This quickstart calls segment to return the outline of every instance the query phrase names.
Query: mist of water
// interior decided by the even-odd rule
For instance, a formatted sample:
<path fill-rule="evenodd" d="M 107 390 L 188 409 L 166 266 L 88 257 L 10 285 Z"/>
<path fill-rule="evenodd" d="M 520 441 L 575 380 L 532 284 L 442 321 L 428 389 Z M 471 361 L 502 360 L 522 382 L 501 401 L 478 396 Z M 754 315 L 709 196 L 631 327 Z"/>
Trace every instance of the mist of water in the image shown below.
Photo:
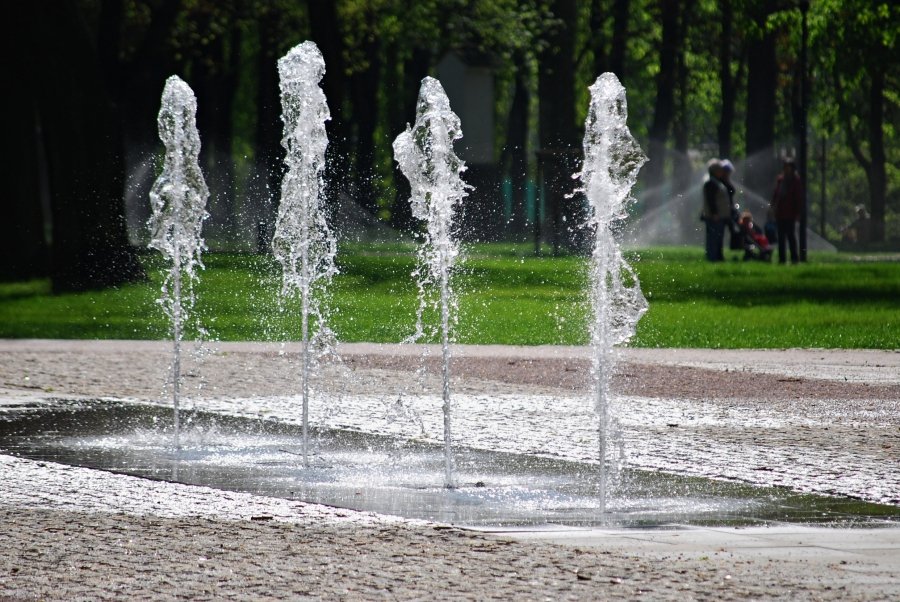
<path fill-rule="evenodd" d="M 194 305 L 194 284 L 197 278 L 197 268 L 202 268 L 201 253 L 206 248 L 201 233 L 203 223 L 207 216 L 206 205 L 209 193 L 199 165 L 200 139 L 196 124 L 197 101 L 190 87 L 177 76 L 171 76 L 166 82 L 162 96 L 158 122 L 159 135 L 165 147 L 163 170 L 152 186 L 150 193 L 152 214 L 148 223 L 151 235 L 149 247 L 160 251 L 170 264 L 163 285 L 159 302 L 171 323 L 173 343 L 172 375 L 175 447 L 179 447 L 179 403 L 181 380 L 181 344 L 185 324 Z"/>
<path fill-rule="evenodd" d="M 610 410 L 610 382 L 616 358 L 615 346 L 628 340 L 634 333 L 637 322 L 647 309 L 647 303 L 641 292 L 638 277 L 623 257 L 621 248 L 614 235 L 614 224 L 626 217 L 627 204 L 632 201 L 631 191 L 641 167 L 647 159 L 627 127 L 627 102 L 624 88 L 613 73 L 603 73 L 590 88 L 591 100 L 585 127 L 583 169 L 576 177 L 580 178 L 590 211 L 588 222 L 594 237 L 591 257 L 589 293 L 592 311 L 589 323 L 592 355 L 592 394 L 598 419 L 601 505 L 605 505 L 610 479 L 619 473 L 623 457 L 621 445 L 617 449 L 611 442 L 621 441 L 616 417 Z"/>
<path fill-rule="evenodd" d="M 327 315 L 324 299 L 328 284 L 337 272 L 335 263 L 336 241 L 327 223 L 324 204 L 324 182 L 325 154 L 328 143 L 325 124 L 330 118 L 326 97 L 319 84 L 325 74 L 325 64 L 321 53 L 313 42 L 307 41 L 296 46 L 278 61 L 284 129 L 282 144 L 286 151 L 286 173 L 283 180 L 273 243 L 273 252 L 283 269 L 281 295 L 286 299 L 300 299 L 302 421 L 302 454 L 305 465 L 309 463 L 309 413 L 310 377 L 317 357 L 333 348 L 333 336 L 327 324 Z"/>
<path fill-rule="evenodd" d="M 466 166 L 456 155 L 452 143 L 462 137 L 460 120 L 450 107 L 449 101 L 439 81 L 427 76 L 421 84 L 417 105 L 415 123 L 397 137 L 393 143 L 394 155 L 400 169 L 410 182 L 412 214 L 415 218 L 423 221 L 426 227 L 422 243 L 418 249 L 419 266 L 414 273 L 419 289 L 419 307 L 417 313 L 416 331 L 411 340 L 419 340 L 426 336 L 424 318 L 426 311 L 435 311 L 440 315 L 438 330 L 442 348 L 442 384 L 444 431 L 445 486 L 453 487 L 450 379 L 450 327 L 455 316 L 456 302 L 451 283 L 451 277 L 459 252 L 459 245 L 453 234 L 455 212 L 466 193 L 467 187 L 460 177 Z"/>

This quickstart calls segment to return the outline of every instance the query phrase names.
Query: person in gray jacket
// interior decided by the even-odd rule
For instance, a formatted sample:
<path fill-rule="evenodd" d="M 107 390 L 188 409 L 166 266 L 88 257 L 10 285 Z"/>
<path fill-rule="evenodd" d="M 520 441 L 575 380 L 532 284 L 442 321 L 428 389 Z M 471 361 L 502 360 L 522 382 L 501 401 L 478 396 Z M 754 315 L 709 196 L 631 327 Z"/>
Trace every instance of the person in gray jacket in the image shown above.
<path fill-rule="evenodd" d="M 708 162 L 708 175 L 703 187 L 703 196 L 704 200 L 701 218 L 706 223 L 706 258 L 710 261 L 724 261 L 723 245 L 725 229 L 731 218 L 731 209 L 730 196 L 728 190 L 723 182 L 725 175 L 723 166 L 720 160 L 713 159 Z"/>

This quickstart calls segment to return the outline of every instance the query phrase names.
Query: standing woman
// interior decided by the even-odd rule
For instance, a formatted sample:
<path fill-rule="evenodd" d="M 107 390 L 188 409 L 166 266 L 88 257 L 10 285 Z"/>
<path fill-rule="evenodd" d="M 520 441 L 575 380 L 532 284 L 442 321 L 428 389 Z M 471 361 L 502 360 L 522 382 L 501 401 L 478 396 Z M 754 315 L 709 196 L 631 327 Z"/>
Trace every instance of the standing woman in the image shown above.
<path fill-rule="evenodd" d="M 789 245 L 791 262 L 795 264 L 799 261 L 796 226 L 801 216 L 803 205 L 803 184 L 796 170 L 794 158 L 788 157 L 783 160 L 783 171 L 777 178 L 771 203 L 775 216 L 777 226 L 778 248 L 778 258 L 780 264 L 786 264 L 786 244 Z"/>
<path fill-rule="evenodd" d="M 730 250 L 743 250 L 743 242 L 744 236 L 740 227 L 740 214 L 739 207 L 735 202 L 736 189 L 731 179 L 735 169 L 733 164 L 729 159 L 725 158 L 720 160 L 722 168 L 722 182 L 727 190 L 729 199 L 729 219 L 727 224 L 727 228 L 729 232 L 729 246 Z"/>
<path fill-rule="evenodd" d="M 723 182 L 724 174 L 721 162 L 717 159 L 711 159 L 708 164 L 708 175 L 703 187 L 704 203 L 701 218 L 706 223 L 706 257 L 708 261 L 716 262 L 724 260 L 723 245 L 725 228 L 730 220 L 730 204 L 728 191 Z"/>

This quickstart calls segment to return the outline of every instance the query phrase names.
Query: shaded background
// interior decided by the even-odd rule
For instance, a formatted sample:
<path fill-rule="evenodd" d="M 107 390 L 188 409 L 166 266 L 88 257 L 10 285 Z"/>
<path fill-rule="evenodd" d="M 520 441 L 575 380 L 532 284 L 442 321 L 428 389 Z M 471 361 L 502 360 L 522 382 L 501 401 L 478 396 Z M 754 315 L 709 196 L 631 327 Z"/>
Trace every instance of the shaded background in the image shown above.
<path fill-rule="evenodd" d="M 56 292 L 116 285 L 143 276 L 137 255 L 147 239 L 148 192 L 162 161 L 155 120 L 165 78 L 178 73 L 198 96 L 203 168 L 211 191 L 205 235 L 211 249 L 268 253 L 279 193 L 283 157 L 276 59 L 307 38 L 321 48 L 328 68 L 323 84 L 332 114 L 329 130 L 328 203 L 344 239 L 393 239 L 416 230 L 407 205 L 408 187 L 392 161 L 391 142 L 414 118 L 419 81 L 427 74 L 439 77 L 462 121 L 464 137 L 457 150 L 469 167 L 463 177 L 475 187 L 465 206 L 460 230 L 468 239 L 549 242 L 555 252 L 579 251 L 583 201 L 571 193 L 573 172 L 578 171 L 589 84 L 604 70 L 616 73 L 628 90 L 629 125 L 651 158 L 643 170 L 626 236 L 634 244 L 699 244 L 700 182 L 708 157 L 729 157 L 737 164 L 738 201 L 761 220 L 783 154 L 806 154 L 809 203 L 809 248 L 891 249 L 900 246 L 900 171 L 897 39 L 900 9 L 891 2 L 852 1 L 554 0 L 39 0 L 5 5 L 2 26 L 7 83 L 2 114 L 5 134 L 0 279 L 50 277 Z M 871 226 L 864 240 L 850 226 L 861 204 L 871 215 Z"/>

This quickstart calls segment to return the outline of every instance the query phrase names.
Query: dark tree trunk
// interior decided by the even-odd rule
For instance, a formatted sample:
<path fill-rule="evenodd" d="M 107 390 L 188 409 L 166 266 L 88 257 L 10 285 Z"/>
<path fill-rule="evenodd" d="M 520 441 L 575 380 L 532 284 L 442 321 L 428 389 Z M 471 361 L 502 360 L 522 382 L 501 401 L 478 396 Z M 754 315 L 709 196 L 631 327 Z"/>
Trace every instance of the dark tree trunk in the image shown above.
<path fill-rule="evenodd" d="M 401 95 L 395 104 L 398 109 L 394 118 L 400 120 L 394 123 L 393 137 L 405 130 L 407 123 L 412 124 L 416 117 L 416 107 L 421 80 L 427 76 L 433 60 L 432 53 L 428 48 L 414 47 L 409 56 L 403 63 L 402 80 L 397 87 Z M 393 179 L 396 191 L 395 201 L 392 207 L 390 222 L 393 227 L 403 231 L 410 231 L 417 226 L 411 212 L 409 182 L 399 169 L 395 161 Z"/>
<path fill-rule="evenodd" d="M 240 30 L 234 27 L 230 31 L 220 34 L 211 42 L 206 53 L 195 58 L 192 81 L 196 84 L 195 92 L 198 98 L 198 110 L 197 121 L 201 139 L 201 163 L 210 191 L 208 210 L 210 214 L 211 242 L 221 245 L 233 230 L 235 209 L 234 196 L 233 125 L 232 117 L 238 74 L 240 50 Z"/>
<path fill-rule="evenodd" d="M 0 123 L 6 137 L 1 158 L 6 189 L 0 197 L 0 256 L 0 280 L 20 280 L 47 276 L 49 272 L 48 246 L 45 237 L 45 224 L 51 224 L 50 215 L 45 215 L 44 207 L 50 205 L 46 193 L 46 162 L 43 157 L 42 138 L 38 114 L 30 93 L 29 66 L 23 61 L 10 61 L 9 81 L 17 83 L 2 96 L 0 104 Z M 22 49 L 12 46 L 13 36 L 8 33 L 2 36 L 4 41 L 4 56 L 15 57 Z"/>
<path fill-rule="evenodd" d="M 681 13 L 678 34 L 679 43 L 676 58 L 677 88 L 678 93 L 676 118 L 674 124 L 675 153 L 673 169 L 674 191 L 681 192 L 689 188 L 691 181 L 691 163 L 688 153 L 689 122 L 688 105 L 689 88 L 688 83 L 688 71 L 686 61 L 688 32 L 690 28 L 690 17 L 693 13 L 695 6 L 695 0 L 685 0 Z"/>
<path fill-rule="evenodd" d="M 607 22 L 609 17 L 608 13 L 606 0 L 592 0 L 589 24 L 590 26 L 590 41 L 593 52 L 593 67 L 594 75 L 598 76 L 603 73 L 609 71 L 609 55 L 607 35 Z"/>
<path fill-rule="evenodd" d="M 285 151 L 281 144 L 282 131 L 280 95 L 277 69 L 278 49 L 275 41 L 279 31 L 278 25 L 281 14 L 274 10 L 269 10 L 258 20 L 258 39 L 259 49 L 256 65 L 256 116 L 255 147 L 256 153 L 251 191 L 257 225 L 257 253 L 270 253 L 284 167 Z"/>
<path fill-rule="evenodd" d="M 526 212 L 527 160 L 528 114 L 530 99 L 526 78 L 526 70 L 523 57 L 519 55 L 516 61 L 517 68 L 515 75 L 514 93 L 508 118 L 506 144 L 507 142 L 508 170 L 512 191 L 511 218 L 509 226 L 510 231 L 518 241 L 525 234 L 528 218 Z"/>
<path fill-rule="evenodd" d="M 609 63 L 608 70 L 616 74 L 620 80 L 624 80 L 626 75 L 625 66 L 625 60 L 627 52 L 627 47 L 629 27 L 629 22 L 630 4 L 629 0 L 614 0 L 613 5 L 613 33 L 609 58 Z"/>
<path fill-rule="evenodd" d="M 53 218 L 51 262 L 51 278 L 54 292 L 79 291 L 118 285 L 144 277 L 135 252 L 128 244 L 123 205 L 124 169 L 120 123 L 106 90 L 96 54 L 75 2 L 21 2 L 12 13 L 13 38 L 19 36 L 19 56 L 27 57 L 35 74 L 33 91 L 39 119 L 43 129 L 43 144 L 47 159 L 47 183 Z"/>
<path fill-rule="evenodd" d="M 722 101 L 720 117 L 717 129 L 719 156 L 725 158 L 731 157 L 733 153 L 732 146 L 732 132 L 735 114 L 736 88 L 732 68 L 732 48 L 734 31 L 733 26 L 734 13 L 731 0 L 723 0 L 720 5 L 722 13 L 721 24 L 721 35 L 719 43 L 719 62 L 720 86 Z"/>
<path fill-rule="evenodd" d="M 365 54 L 369 62 L 368 68 L 361 72 L 355 73 L 351 79 L 354 122 L 356 126 L 356 144 L 353 148 L 356 162 L 355 179 L 355 194 L 357 202 L 365 209 L 375 216 L 379 211 L 375 185 L 376 172 L 375 165 L 375 133 L 378 122 L 378 94 L 381 82 L 380 42 L 375 38 L 371 38 L 365 45 Z"/>
<path fill-rule="evenodd" d="M 886 156 L 884 142 L 884 110 L 885 66 L 869 63 L 871 80 L 869 94 L 869 116 L 868 123 L 870 158 L 870 165 L 866 172 L 869 185 L 873 242 L 883 242 L 885 237 L 886 183 Z"/>
<path fill-rule="evenodd" d="M 765 31 L 765 23 L 768 16 L 774 9 L 771 2 L 766 2 L 755 18 L 760 34 L 749 41 L 747 51 L 747 89 L 746 132 L 745 136 L 747 161 L 745 167 L 745 182 L 749 188 L 767 196 L 774 180 L 777 170 L 777 161 L 774 156 L 775 117 L 777 109 L 777 71 L 775 33 Z"/>
<path fill-rule="evenodd" d="M 666 155 L 666 147 L 675 112 L 675 91 L 677 84 L 677 67 L 676 56 L 680 46 L 679 33 L 679 0 L 660 0 L 662 27 L 662 37 L 659 52 L 659 61 L 660 67 L 656 80 L 656 93 L 653 119 L 648 132 L 649 136 L 648 162 L 643 171 L 644 179 L 651 191 L 660 187 L 665 179 Z M 649 194 L 648 199 L 648 210 L 658 206 L 662 201 L 661 194 Z"/>
<path fill-rule="evenodd" d="M 149 190 L 156 176 L 154 166 L 160 145 L 156 122 L 161 96 L 166 78 L 178 70 L 167 40 L 181 11 L 181 0 L 162 0 L 150 14 L 151 21 L 126 61 L 118 52 L 125 28 L 123 18 L 122 0 L 104 0 L 102 6 L 107 16 L 101 16 L 98 49 L 109 89 L 121 111 L 126 177 L 126 206 L 129 210 L 129 227 L 142 231 L 150 215 Z"/>
<path fill-rule="evenodd" d="M 49 198 L 46 192 L 46 161 L 43 153 L 41 127 L 34 95 L 34 69 L 22 45 L 26 41 L 21 38 L 25 14 L 18 14 L 5 18 L 0 25 L 0 50 L 7 59 L 5 76 L 10 84 L 0 98 L 0 130 L 5 133 L 6 141 L 0 148 L 0 167 L 5 188 L 0 198 L 0 280 L 20 280 L 47 276 L 49 272 L 49 252 L 45 234 L 45 224 L 50 225 Z"/>
<path fill-rule="evenodd" d="M 624 66 L 627 47 L 629 20 L 629 0 L 613 0 L 611 10 L 607 0 L 593 0 L 591 11 L 590 21 L 594 55 L 594 75 L 598 76 L 605 72 L 613 72 L 621 81 L 624 77 Z M 607 28 L 607 22 L 612 19 L 611 27 Z M 607 38 L 607 31 L 611 31 L 611 35 Z"/>
<path fill-rule="evenodd" d="M 217 81 L 219 91 L 217 95 L 221 99 L 219 109 L 217 113 L 217 130 L 221 131 L 220 148 L 220 176 L 222 180 L 221 188 L 227 210 L 227 223 L 233 237 L 237 209 L 235 194 L 234 127 L 234 106 L 236 98 L 236 94 L 239 84 L 242 41 L 241 29 L 233 22 L 229 34 L 228 45 L 225 62 L 227 66 L 225 71 Z"/>
<path fill-rule="evenodd" d="M 328 146 L 326 156 L 326 184 L 328 197 L 333 199 L 340 191 L 340 184 L 350 172 L 351 160 L 349 133 L 349 127 L 344 114 L 346 94 L 343 39 L 337 13 L 337 3 L 332 0 L 307 0 L 310 28 L 310 36 L 322 52 L 326 67 L 326 72 L 321 85 L 325 93 L 329 107 L 331 118 L 326 127 L 328 138 Z"/>
<path fill-rule="evenodd" d="M 562 245 L 572 247 L 577 244 L 575 226 L 581 222 L 580 199 L 566 198 L 574 188 L 571 174 L 577 171 L 579 143 L 575 120 L 575 70 L 574 33 L 576 18 L 576 4 L 574 0 L 555 0 L 551 3 L 553 15 L 562 23 L 550 31 L 546 40 L 547 44 L 540 58 L 538 83 L 539 91 L 539 159 L 546 209 L 550 214 L 554 253 L 558 253 Z"/>

